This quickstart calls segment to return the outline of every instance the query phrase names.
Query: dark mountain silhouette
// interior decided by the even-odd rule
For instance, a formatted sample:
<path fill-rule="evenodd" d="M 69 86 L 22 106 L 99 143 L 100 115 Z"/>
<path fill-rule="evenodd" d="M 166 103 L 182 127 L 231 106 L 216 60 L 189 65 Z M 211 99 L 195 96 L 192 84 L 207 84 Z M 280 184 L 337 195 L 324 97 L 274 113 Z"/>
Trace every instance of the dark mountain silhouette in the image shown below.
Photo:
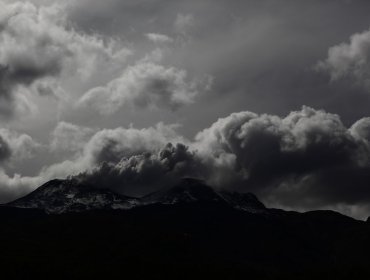
<path fill-rule="evenodd" d="M 48 182 L 24 197 L 7 204 L 7 206 L 21 208 L 41 209 L 48 213 L 54 213 L 79 212 L 91 210 L 106 209 L 128 209 L 139 203 L 136 198 L 129 197 L 115 193 L 107 189 L 101 189 L 81 183 L 75 179 L 69 180 L 53 180 Z"/>
<path fill-rule="evenodd" d="M 0 207 L 0 218 L 2 222 L 0 233 L 2 276 L 9 278 L 28 278 L 34 275 L 56 278 L 103 278 L 118 277 L 134 279 L 200 279 L 365 279 L 370 276 L 370 226 L 368 222 L 359 221 L 332 211 L 316 211 L 301 213 L 266 208 L 253 194 L 242 194 L 216 191 L 201 181 L 193 179 L 184 179 L 178 184 L 139 199 L 128 197 L 109 191 L 82 184 L 75 180 L 53 180 L 21 199 Z"/>
<path fill-rule="evenodd" d="M 217 192 L 200 180 L 189 178 L 184 178 L 176 185 L 148 195 L 141 198 L 135 198 L 122 195 L 107 189 L 103 189 L 82 183 L 76 179 L 66 180 L 53 180 L 48 182 L 24 197 L 7 204 L 7 206 L 21 208 L 41 209 L 48 213 L 60 214 L 70 212 L 79 212 L 91 210 L 106 209 L 130 209 L 137 207 L 153 204 L 160 204 L 169 205 L 185 203 L 215 203 L 224 204 L 237 209 L 253 212 L 262 212 L 266 210 L 265 206 L 251 193 L 246 194 L 226 192 Z"/>

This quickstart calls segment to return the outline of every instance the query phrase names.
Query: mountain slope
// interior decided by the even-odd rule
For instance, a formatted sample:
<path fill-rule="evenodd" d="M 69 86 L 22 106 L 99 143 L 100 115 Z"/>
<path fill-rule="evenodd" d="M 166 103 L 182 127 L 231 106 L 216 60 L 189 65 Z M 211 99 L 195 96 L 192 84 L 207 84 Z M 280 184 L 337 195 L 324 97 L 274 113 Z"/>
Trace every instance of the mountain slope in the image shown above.
<path fill-rule="evenodd" d="M 246 194 L 223 192 L 218 192 L 208 186 L 203 182 L 197 179 L 185 178 L 176 185 L 150 194 L 140 198 L 135 198 L 129 197 L 119 194 L 107 189 L 101 189 L 80 183 L 76 180 L 53 180 L 45 184 L 26 196 L 6 205 L 12 207 L 42 209 L 49 213 L 56 213 L 77 212 L 101 209 L 128 209 L 136 207 L 154 204 L 202 203 L 214 203 L 223 204 L 239 210 L 254 212 L 261 212 L 266 211 L 265 206 L 252 194 Z"/>
<path fill-rule="evenodd" d="M 10 279 L 24 279 L 33 276 L 58 276 L 62 279 L 87 278 L 109 278 L 126 276 L 131 279 L 199 279 L 275 279 L 366 279 L 370 277 L 370 223 L 359 221 L 332 211 L 316 211 L 301 213 L 266 208 L 254 195 L 223 192 L 217 192 L 200 181 L 192 179 L 185 179 L 173 187 L 151 194 L 140 199 L 125 197 L 107 190 L 101 190 L 69 180 L 53 180 L 23 198 L 0 208 L 1 229 L 0 234 L 0 265 L 3 277 Z"/>
<path fill-rule="evenodd" d="M 105 189 L 99 189 L 86 185 L 81 184 L 75 180 L 53 180 L 48 182 L 24 197 L 7 204 L 7 206 L 12 207 L 25 208 L 42 209 L 49 213 L 81 212 L 82 211 L 102 209 L 128 209 L 135 206 L 138 202 L 137 199 L 121 195 Z"/>
<path fill-rule="evenodd" d="M 219 192 L 215 191 L 214 189 L 206 185 L 203 181 L 190 178 L 185 178 L 178 184 L 172 187 L 145 196 L 140 200 L 143 205 L 154 204 L 166 204 L 189 203 L 217 203 L 224 204 L 236 209 L 252 212 L 262 212 L 266 210 L 266 208 L 257 198 L 257 197 L 250 193 L 242 194 L 243 193 L 225 192 L 227 191 Z"/>

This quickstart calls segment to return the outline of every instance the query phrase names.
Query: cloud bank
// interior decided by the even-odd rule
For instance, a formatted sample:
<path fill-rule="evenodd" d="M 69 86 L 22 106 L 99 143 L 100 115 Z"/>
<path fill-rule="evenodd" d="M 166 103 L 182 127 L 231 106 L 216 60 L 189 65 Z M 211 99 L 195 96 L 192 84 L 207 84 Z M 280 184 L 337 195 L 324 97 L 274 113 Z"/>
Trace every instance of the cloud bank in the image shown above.
<path fill-rule="evenodd" d="M 72 175 L 100 187 L 107 187 L 122 193 L 139 196 L 172 184 L 184 177 L 193 177 L 203 179 L 216 188 L 235 190 L 242 192 L 253 192 L 270 205 L 296 209 L 308 209 L 321 208 L 342 209 L 347 208 L 354 213 L 361 207 L 365 207 L 370 201 L 370 118 L 362 118 L 349 127 L 345 126 L 338 115 L 328 113 L 322 110 L 317 110 L 304 106 L 300 111 L 293 111 L 284 118 L 275 115 L 261 114 L 246 111 L 232 114 L 218 120 L 209 127 L 199 132 L 192 141 L 180 136 L 176 130 L 176 126 L 160 124 L 146 129 L 128 128 L 106 129 L 95 132 L 89 129 L 61 122 L 53 133 L 52 146 L 57 142 L 62 149 L 65 140 L 69 143 L 73 143 L 71 151 L 75 152 L 71 159 L 44 168 L 36 178 L 7 177 L 4 172 L 2 180 L 7 181 L 5 185 L 14 187 L 15 194 L 19 193 L 15 182 L 19 182 L 21 190 L 29 183 L 28 188 L 37 187 L 29 184 L 58 177 L 62 178 Z M 12 149 L 6 137 L 2 137 L 1 153 L 3 161 L 9 157 Z M 28 137 L 22 136 L 25 140 L 17 141 L 27 148 Z"/>
<path fill-rule="evenodd" d="M 181 178 L 189 176 L 203 179 L 217 188 L 231 189 L 243 192 L 252 191 L 271 204 L 305 209 L 360 205 L 370 203 L 370 151 L 369 136 L 370 122 L 368 118 L 361 119 L 347 129 L 341 121 L 339 116 L 304 106 L 301 111 L 295 111 L 283 118 L 277 116 L 264 114 L 260 115 L 250 112 L 235 113 L 225 118 L 220 119 L 208 128 L 198 133 L 193 142 L 176 137 L 175 131 L 170 129 L 167 137 L 162 137 L 162 132 L 157 134 L 162 128 L 143 130 L 130 129 L 98 132 L 85 147 L 85 158 L 89 163 L 84 167 L 89 169 L 78 176 L 103 187 L 111 187 L 122 193 L 141 195 L 172 183 Z"/>

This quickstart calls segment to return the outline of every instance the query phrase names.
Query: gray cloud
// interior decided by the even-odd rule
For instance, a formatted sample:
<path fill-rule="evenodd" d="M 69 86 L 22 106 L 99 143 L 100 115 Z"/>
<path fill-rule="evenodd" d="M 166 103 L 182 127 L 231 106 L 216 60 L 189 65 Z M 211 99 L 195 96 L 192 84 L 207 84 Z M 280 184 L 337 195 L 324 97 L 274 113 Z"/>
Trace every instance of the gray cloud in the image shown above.
<path fill-rule="evenodd" d="M 194 152 L 189 151 L 189 148 L 182 144 L 178 144 L 174 145 L 169 143 L 162 149 L 157 152 L 146 152 L 125 158 L 115 164 L 105 162 L 100 166 L 76 177 L 98 187 L 110 188 L 122 193 L 139 196 L 175 183 L 182 177 L 191 175 L 199 177 L 203 175 L 201 173 L 202 167 Z"/>
<path fill-rule="evenodd" d="M 127 49 L 117 49 L 113 40 L 108 44 L 96 37 L 77 32 L 68 26 L 68 22 L 61 6 L 54 5 L 37 7 L 29 2 L 18 1 L 9 3 L 0 0 L 0 31 L 0 97 L 2 103 L 6 102 L 8 107 L 16 107 L 15 101 L 20 100 L 14 95 L 19 94 L 18 90 L 19 86 L 28 87 L 36 81 L 48 78 L 58 78 L 62 75 L 72 75 L 78 74 L 82 77 L 87 77 L 93 72 L 98 64 L 104 65 L 105 61 L 122 61 L 129 52 Z M 0 113 L 6 115 L 10 114 L 15 110 L 11 108 L 7 110 L 1 106 Z"/>
<path fill-rule="evenodd" d="M 237 190 L 243 192 L 252 191 L 269 204 L 290 209 L 306 209 L 322 208 L 339 209 L 363 217 L 366 206 L 370 201 L 370 190 L 368 186 L 370 182 L 370 122 L 368 118 L 361 119 L 348 128 L 342 122 L 339 116 L 304 106 L 300 111 L 293 111 L 285 117 L 247 112 L 234 113 L 217 121 L 208 128 L 198 133 L 194 141 L 189 141 L 178 135 L 174 126 L 159 124 L 155 127 L 143 129 L 129 128 L 105 129 L 97 132 L 87 141 L 85 137 L 74 137 L 81 128 L 74 125 L 61 123 L 58 129 L 69 131 L 78 148 L 73 158 L 44 168 L 37 177 L 3 177 L 6 186 L 19 181 L 23 189 L 28 183 L 42 182 L 54 178 L 61 178 L 73 175 L 83 180 L 87 180 L 99 187 L 108 187 L 125 194 L 136 195 L 143 195 L 149 192 L 172 184 L 183 177 L 194 177 L 203 179 L 216 188 Z"/>
<path fill-rule="evenodd" d="M 189 31 L 190 33 L 191 28 L 193 28 L 195 24 L 195 19 L 193 15 L 191 14 L 183 14 L 179 13 L 181 14 L 177 14 L 174 24 L 174 27 L 175 31 L 181 34 L 186 35 Z"/>
<path fill-rule="evenodd" d="M 18 152 L 27 144 L 16 146 L 19 136 L 0 135 L 0 156 L 4 169 L 0 173 L 0 196 L 8 199 L 32 189 L 46 180 L 84 173 L 91 175 L 106 174 L 103 185 L 110 180 L 126 191 L 139 194 L 172 182 L 182 176 L 202 177 L 214 186 L 255 192 L 269 204 L 296 209 L 323 207 L 352 212 L 358 216 L 366 211 L 369 195 L 367 190 L 369 162 L 369 119 L 361 117 L 369 115 L 368 72 L 368 31 L 356 34 L 347 42 L 337 45 L 354 33 L 368 28 L 370 3 L 366 1 L 311 0 L 307 1 L 264 0 L 226 1 L 113 0 L 52 1 L 41 0 L 25 1 L 2 0 L 0 6 L 0 112 L 3 126 L 21 131 L 50 146 L 38 153 L 31 163 L 26 160 L 14 160 L 29 152 Z M 338 114 L 330 114 L 308 108 L 280 117 L 303 104 Z M 205 72 L 215 78 L 211 91 L 207 91 L 210 80 L 202 77 Z M 152 126 L 158 122 L 181 123 L 181 128 L 164 125 Z M 7 118 L 15 112 L 24 112 L 25 119 Z M 191 138 L 205 127 L 191 142 L 177 133 Z M 320 72 L 312 69 L 321 59 Z M 219 116 L 228 116 L 209 126 Z M 128 125 L 135 121 L 135 127 L 148 127 L 141 130 Z M 344 24 L 343 17 L 352 19 Z M 125 183 L 119 185 L 120 177 Z"/>
<path fill-rule="evenodd" d="M 0 138 L 0 162 L 1 162 L 7 159 L 11 156 L 11 150 L 7 142 L 1 137 Z"/>
<path fill-rule="evenodd" d="M 334 81 L 342 79 L 348 79 L 354 83 L 367 89 L 370 88 L 370 50 L 370 31 L 368 30 L 361 33 L 357 33 L 351 36 L 349 43 L 344 43 L 334 46 L 329 49 L 327 59 L 318 63 L 317 69 L 328 72 L 332 80 Z"/>
<path fill-rule="evenodd" d="M 94 133 L 92 129 L 62 122 L 57 125 L 52 135 L 52 140 L 50 144 L 49 152 L 53 153 L 68 149 L 75 154 L 69 155 L 68 160 L 63 161 L 43 167 L 39 173 L 35 176 L 23 176 L 17 173 L 10 177 L 6 171 L 0 168 L 0 202 L 7 202 L 18 197 L 26 194 L 49 180 L 57 178 L 64 178 L 93 170 L 98 170 L 98 166 L 108 166 L 113 167 L 133 157 L 137 157 L 139 161 L 143 154 L 151 153 L 154 155 L 169 142 L 186 142 L 183 137 L 179 136 L 175 130 L 177 125 L 165 125 L 160 123 L 153 127 L 142 129 L 137 129 L 133 127 L 128 128 L 104 129 Z M 16 160 L 29 158 L 40 145 L 36 143 L 27 135 L 0 129 L 0 159 L 4 164 L 8 164 L 12 161 Z M 106 181 L 117 182 L 113 175 L 111 178 L 106 178 Z M 169 162 L 168 165 L 172 166 L 175 164 Z M 72 147 L 66 147 L 68 142 Z M 173 148 L 168 147 L 167 152 Z M 117 174 L 112 171 L 112 175 Z M 161 157 L 167 157 L 165 154 Z"/>
<path fill-rule="evenodd" d="M 279 190 L 279 186 L 292 181 L 298 184 L 309 176 L 329 177 L 333 179 L 332 184 L 325 183 L 322 179 L 323 184 L 315 183 L 311 187 L 320 190 L 321 187 L 324 193 L 330 188 L 338 188 L 338 184 L 343 185 L 343 189 L 349 193 L 353 191 L 348 181 L 339 180 L 335 182 L 334 170 L 349 170 L 345 176 L 353 180 L 357 177 L 354 173 L 370 169 L 370 153 L 368 140 L 364 138 L 366 126 L 360 124 L 368 123 L 366 119 L 360 121 L 348 130 L 340 120 L 339 116 L 305 107 L 301 111 L 293 112 L 284 118 L 268 115 L 259 115 L 248 112 L 233 114 L 229 118 L 221 119 L 210 127 L 197 135 L 197 146 L 202 154 L 222 162 L 222 158 L 232 158 L 232 167 L 241 181 L 240 188 L 246 188 L 262 193 L 274 192 Z M 346 201 L 347 196 L 343 195 L 340 199 Z M 363 180 L 365 185 L 369 180 Z M 321 199 L 319 194 L 316 198 Z M 231 166 L 228 161 L 227 166 Z"/>
<path fill-rule="evenodd" d="M 7 129 L 0 128 L 0 158 L 3 160 L 20 161 L 25 160 L 31 158 L 34 154 L 41 146 L 41 144 L 37 143 L 33 138 L 26 134 L 23 134 Z"/>
<path fill-rule="evenodd" d="M 60 122 L 56 127 L 52 133 L 52 139 L 50 145 L 51 151 L 55 151 L 66 152 L 66 151 L 73 152 L 77 152 L 83 149 L 84 145 L 85 145 L 87 140 L 91 137 L 95 130 L 89 128 L 83 127 L 78 126 L 73 124 L 64 122 Z"/>
<path fill-rule="evenodd" d="M 35 180 L 34 178 L 24 177 L 15 173 L 13 177 L 9 177 L 6 173 L 5 169 L 10 166 L 14 165 L 16 163 L 25 161 L 31 159 L 36 152 L 40 150 L 41 145 L 38 143 L 27 134 L 21 134 L 17 132 L 2 128 L 0 130 L 0 203 L 9 201 L 18 197 L 24 195 L 32 190 L 34 186 L 41 182 L 40 180 Z"/>
<path fill-rule="evenodd" d="M 146 36 L 149 40 L 154 42 L 155 43 L 172 43 L 174 40 L 170 37 L 166 35 L 157 33 L 147 33 Z"/>
<path fill-rule="evenodd" d="M 324 208 L 339 209 L 347 205 L 352 212 L 357 212 L 349 206 L 357 205 L 360 207 L 370 202 L 370 190 L 368 186 L 370 180 L 370 149 L 368 137 L 370 128 L 368 119 L 362 119 L 349 128 L 345 128 L 338 115 L 305 107 L 300 111 L 296 111 L 283 118 L 277 116 L 247 112 L 235 113 L 218 121 L 198 134 L 195 141 L 187 144 L 169 144 L 163 148 L 137 150 L 131 156 L 128 151 L 121 160 L 108 156 L 101 160 L 101 164 L 79 176 L 102 186 L 112 186 L 115 190 L 128 194 L 142 195 L 148 192 L 170 184 L 183 177 L 195 177 L 203 179 L 217 188 L 254 192 L 271 205 L 279 205 L 280 207 L 302 209 Z M 104 153 L 104 149 L 99 149 Z"/>
<path fill-rule="evenodd" d="M 187 72 L 173 67 L 165 67 L 147 60 L 143 60 L 136 64 L 127 68 L 120 77 L 110 82 L 107 86 L 94 88 L 89 91 L 80 98 L 78 106 L 83 107 L 91 107 L 103 114 L 111 114 L 116 112 L 123 106 L 127 104 L 134 106 L 146 108 L 147 107 L 162 107 L 174 110 L 184 105 L 192 103 L 195 97 L 200 91 L 205 90 L 210 86 L 210 79 L 189 81 Z"/>
<path fill-rule="evenodd" d="M 183 137 L 179 136 L 176 132 L 176 125 L 165 125 L 160 123 L 153 127 L 142 129 L 137 129 L 133 127 L 125 128 L 120 127 L 115 129 L 103 129 L 93 134 L 90 138 L 86 140 L 87 134 L 81 135 L 77 130 L 82 131 L 88 129 L 86 128 L 71 124 L 60 123 L 55 130 L 54 137 L 51 144 L 58 142 L 64 143 L 64 137 L 74 140 L 71 142 L 75 148 L 75 154 L 67 160 L 44 167 L 39 175 L 45 180 L 53 178 L 64 178 L 68 176 L 77 174 L 96 167 L 104 163 L 116 164 L 124 158 L 142 154 L 148 152 L 153 152 L 157 151 L 163 147 L 169 142 L 177 142 L 182 143 L 186 142 Z M 62 137 L 58 134 L 61 131 L 68 132 Z M 88 134 L 92 134 L 90 130 Z"/>
<path fill-rule="evenodd" d="M 27 194 L 36 188 L 33 186 L 40 186 L 44 182 L 42 178 L 36 177 L 27 177 L 16 174 L 11 177 L 6 174 L 4 170 L 0 169 L 0 203 L 5 203 L 16 199 Z"/>

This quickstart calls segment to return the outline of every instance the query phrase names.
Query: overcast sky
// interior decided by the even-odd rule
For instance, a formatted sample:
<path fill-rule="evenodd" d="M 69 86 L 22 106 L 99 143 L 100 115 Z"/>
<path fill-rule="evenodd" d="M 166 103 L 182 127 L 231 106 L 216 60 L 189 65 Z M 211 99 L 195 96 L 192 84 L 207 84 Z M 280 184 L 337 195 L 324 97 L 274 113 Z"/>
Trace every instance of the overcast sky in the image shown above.
<path fill-rule="evenodd" d="M 100 186 L 107 186 L 126 194 L 139 196 L 189 176 L 203 179 L 216 188 L 256 193 L 268 206 L 299 210 L 320 209 L 334 209 L 359 218 L 370 216 L 370 68 L 370 2 L 365 0 L 138 0 L 74 0 L 62 1 L 44 0 L 22 1 L 0 0 L 0 202 L 6 202 L 24 195 L 50 179 L 78 175 Z"/>

